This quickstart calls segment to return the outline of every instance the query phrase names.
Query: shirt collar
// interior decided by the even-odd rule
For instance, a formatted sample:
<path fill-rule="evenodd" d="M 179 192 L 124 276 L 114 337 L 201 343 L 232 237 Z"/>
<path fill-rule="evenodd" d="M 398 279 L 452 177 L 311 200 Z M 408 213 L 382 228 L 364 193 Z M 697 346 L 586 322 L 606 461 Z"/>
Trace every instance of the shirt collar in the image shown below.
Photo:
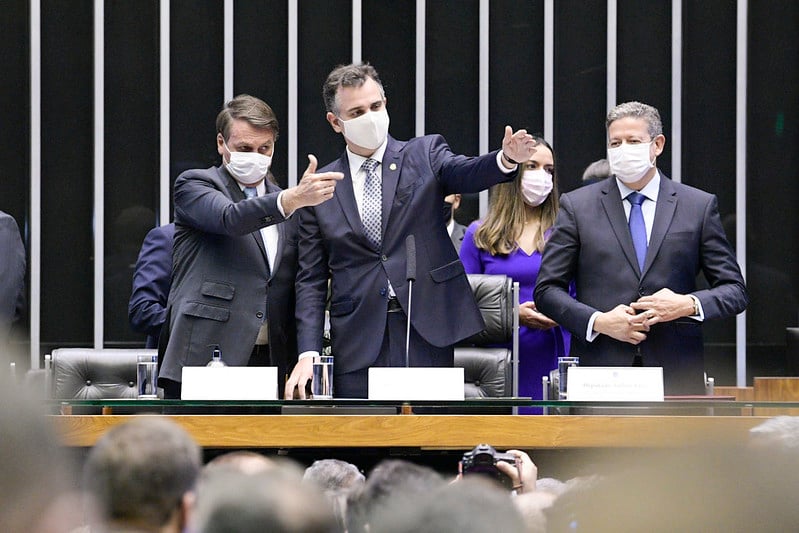
<path fill-rule="evenodd" d="M 377 148 L 374 153 L 367 158 L 352 152 L 347 146 L 346 151 L 348 158 L 351 174 L 352 177 L 360 170 L 364 162 L 368 158 L 377 160 L 382 163 L 382 160 L 387 147 L 388 135 L 386 138 L 379 148 Z"/>
<path fill-rule="evenodd" d="M 269 177 L 266 177 L 256 186 L 257 196 L 264 196 L 266 193 L 266 181 Z M 247 186 L 244 185 L 237 181 L 237 184 L 243 193 Z"/>
<path fill-rule="evenodd" d="M 657 202 L 659 191 L 661 176 L 659 171 L 657 168 L 655 174 L 646 186 L 639 191 L 637 191 L 653 202 Z M 622 182 L 616 177 L 616 181 L 622 200 L 623 200 L 630 194 L 635 191 Z"/>

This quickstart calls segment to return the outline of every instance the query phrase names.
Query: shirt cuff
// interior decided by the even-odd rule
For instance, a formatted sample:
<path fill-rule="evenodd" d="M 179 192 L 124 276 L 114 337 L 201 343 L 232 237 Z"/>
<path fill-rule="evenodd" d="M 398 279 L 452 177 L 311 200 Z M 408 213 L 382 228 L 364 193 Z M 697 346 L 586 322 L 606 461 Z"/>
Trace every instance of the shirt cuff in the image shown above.
<path fill-rule="evenodd" d="M 300 353 L 298 357 L 298 362 L 302 360 L 307 358 L 319 356 L 319 352 L 315 351 L 306 351 L 301 353 Z"/>
<path fill-rule="evenodd" d="M 285 219 L 286 219 L 290 218 L 293 214 L 293 212 L 288 214 L 286 214 L 284 209 L 282 205 L 282 199 L 283 193 L 286 191 L 280 191 L 277 198 L 277 206 L 280 213 L 283 217 Z"/>
<path fill-rule="evenodd" d="M 689 318 L 693 319 L 700 322 L 704 322 L 704 313 L 702 305 L 700 299 L 694 295 L 690 294 L 688 296 L 692 298 L 695 304 L 699 314 L 689 316 Z"/>
<path fill-rule="evenodd" d="M 510 174 L 517 171 L 518 165 L 511 169 L 506 168 L 502 163 L 502 154 L 503 154 L 502 150 L 498 150 L 496 158 L 496 161 L 499 168 L 504 174 Z"/>
<path fill-rule="evenodd" d="M 597 311 L 592 314 L 589 320 L 586 333 L 586 338 L 587 342 L 592 342 L 599 336 L 598 332 L 593 331 L 593 326 L 597 317 L 601 314 Z"/>

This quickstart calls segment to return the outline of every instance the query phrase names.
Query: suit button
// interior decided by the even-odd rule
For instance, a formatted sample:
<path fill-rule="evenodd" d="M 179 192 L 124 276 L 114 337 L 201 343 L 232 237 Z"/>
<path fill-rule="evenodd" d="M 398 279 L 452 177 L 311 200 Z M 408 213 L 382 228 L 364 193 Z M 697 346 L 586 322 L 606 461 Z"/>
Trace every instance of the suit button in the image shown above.
<path fill-rule="evenodd" d="M 388 258 L 385 254 L 381 255 L 381 261 L 385 262 L 386 260 L 387 262 Z"/>
<path fill-rule="evenodd" d="M 387 289 L 385 288 L 381 288 L 379 292 L 381 297 L 385 297 L 387 293 Z"/>
<path fill-rule="evenodd" d="M 261 313 L 260 311 L 256 313 L 256 317 L 259 319 L 262 319 L 264 315 L 262 311 Z"/>

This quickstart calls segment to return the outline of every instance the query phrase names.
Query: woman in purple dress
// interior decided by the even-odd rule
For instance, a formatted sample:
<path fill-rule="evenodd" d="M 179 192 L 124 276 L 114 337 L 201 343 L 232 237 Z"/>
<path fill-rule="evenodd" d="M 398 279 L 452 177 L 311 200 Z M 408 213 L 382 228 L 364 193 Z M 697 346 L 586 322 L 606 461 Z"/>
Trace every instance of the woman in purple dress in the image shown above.
<path fill-rule="evenodd" d="M 557 366 L 557 357 L 569 354 L 570 334 L 549 318 L 536 310 L 533 293 L 545 244 L 555 220 L 559 205 L 553 148 L 544 140 L 537 137 L 538 146 L 532 158 L 521 166 L 513 181 L 491 187 L 489 210 L 485 219 L 474 222 L 467 228 L 459 254 L 467 273 L 505 274 L 520 284 L 519 337 L 519 395 L 542 400 L 541 378 Z"/>

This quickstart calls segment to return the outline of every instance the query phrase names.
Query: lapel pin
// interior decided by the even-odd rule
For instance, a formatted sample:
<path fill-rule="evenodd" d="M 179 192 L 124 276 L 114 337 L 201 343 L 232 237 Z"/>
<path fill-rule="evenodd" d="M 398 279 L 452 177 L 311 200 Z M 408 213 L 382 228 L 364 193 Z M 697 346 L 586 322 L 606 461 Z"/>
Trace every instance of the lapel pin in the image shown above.
<path fill-rule="evenodd" d="M 391 163 L 389 166 L 390 170 L 392 170 L 393 171 L 397 169 L 397 165 L 395 163 Z"/>

